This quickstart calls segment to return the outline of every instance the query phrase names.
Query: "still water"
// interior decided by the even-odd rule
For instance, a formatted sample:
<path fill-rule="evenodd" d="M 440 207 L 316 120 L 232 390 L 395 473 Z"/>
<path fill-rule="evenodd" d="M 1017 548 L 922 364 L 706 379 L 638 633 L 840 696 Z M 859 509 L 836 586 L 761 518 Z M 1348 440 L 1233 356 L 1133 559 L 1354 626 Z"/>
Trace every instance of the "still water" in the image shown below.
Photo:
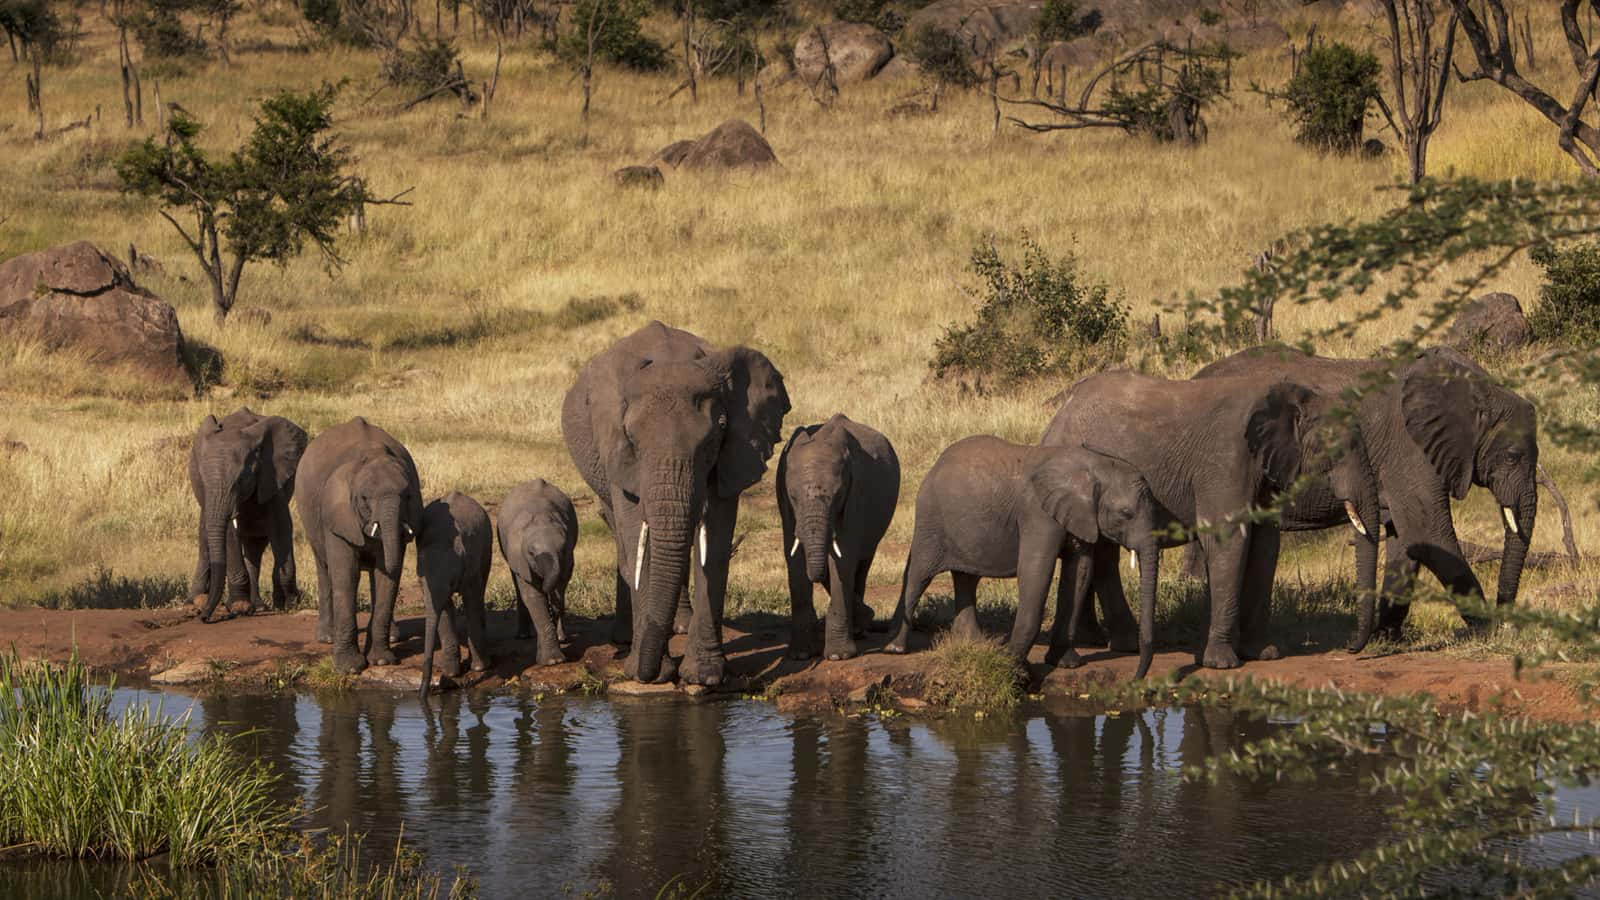
<path fill-rule="evenodd" d="M 356 692 L 335 696 L 190 696 L 118 690 L 117 704 L 158 701 L 169 716 L 192 707 L 194 728 L 247 734 L 243 745 L 280 768 L 285 798 L 305 801 L 310 825 L 368 831 L 371 849 L 392 846 L 399 829 L 437 865 L 466 864 L 478 878 L 485 897 L 559 897 L 608 888 L 617 897 L 651 897 L 674 875 L 707 897 L 932 897 L 1193 896 L 1347 856 L 1385 837 L 1379 806 L 1355 768 L 1312 784 L 1186 783 L 1179 770 L 1265 734 L 1273 727 L 1216 709 L 1168 709 L 1116 716 L 1063 717 L 1035 711 L 997 720 L 794 718 L 754 701 L 695 703 L 449 693 L 423 707 L 414 696 Z M 7 895 L 43 898 L 116 894 L 109 867 L 56 863 L 0 868 Z"/>

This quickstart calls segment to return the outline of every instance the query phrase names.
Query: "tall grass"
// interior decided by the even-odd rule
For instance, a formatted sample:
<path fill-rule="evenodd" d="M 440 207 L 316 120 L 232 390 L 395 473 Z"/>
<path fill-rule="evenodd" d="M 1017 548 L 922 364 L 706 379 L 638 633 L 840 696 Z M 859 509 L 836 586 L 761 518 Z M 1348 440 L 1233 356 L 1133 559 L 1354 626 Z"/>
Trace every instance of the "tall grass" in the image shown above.
<path fill-rule="evenodd" d="M 965 640 L 947 631 L 936 639 L 933 646 L 924 697 L 930 703 L 953 708 L 985 712 L 1010 712 L 1019 703 L 1026 676 L 1018 662 L 993 640 Z"/>
<path fill-rule="evenodd" d="M 223 735 L 191 740 L 187 714 L 170 720 L 148 705 L 138 705 L 113 718 L 110 691 L 91 685 L 87 667 L 75 656 L 63 667 L 21 663 L 14 653 L 0 657 L 0 778 L 0 846 L 26 846 L 40 853 L 59 857 L 140 860 L 165 852 L 176 866 L 221 863 L 247 856 L 269 836 L 284 832 L 295 811 L 272 796 L 277 777 L 260 762 L 245 759 Z"/>

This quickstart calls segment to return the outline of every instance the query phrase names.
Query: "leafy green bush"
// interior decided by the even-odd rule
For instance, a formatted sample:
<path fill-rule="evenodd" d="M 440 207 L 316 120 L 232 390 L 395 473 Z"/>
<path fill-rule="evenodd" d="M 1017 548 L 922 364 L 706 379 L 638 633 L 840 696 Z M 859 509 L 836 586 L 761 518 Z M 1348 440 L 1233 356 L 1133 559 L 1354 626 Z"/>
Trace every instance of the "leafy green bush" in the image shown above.
<path fill-rule="evenodd" d="M 974 67 L 971 52 L 957 34 L 931 25 L 925 25 L 912 35 L 906 49 L 924 76 L 943 86 L 972 87 L 981 81 Z"/>
<path fill-rule="evenodd" d="M 150 0 L 133 20 L 133 29 L 136 37 L 146 54 L 157 59 L 172 60 L 190 59 L 202 56 L 207 52 L 207 44 L 182 21 L 180 13 L 193 9 L 195 4 L 189 0 Z"/>
<path fill-rule="evenodd" d="M 990 378 L 1003 385 L 1046 375 L 1072 374 L 1122 356 L 1128 335 L 1127 306 L 1111 296 L 1107 284 L 1089 282 L 1072 254 L 1053 261 L 1025 231 L 1021 238 L 1023 257 L 1020 268 L 1006 264 L 991 240 L 974 249 L 970 266 L 983 285 L 975 323 L 950 326 L 938 340 L 931 366 L 939 378 L 954 372 L 977 379 L 980 385 Z"/>
<path fill-rule="evenodd" d="M 453 80 L 460 53 L 449 38 L 434 36 L 424 36 L 416 39 L 410 49 L 402 48 L 385 56 L 380 64 L 380 77 L 389 84 L 407 86 L 425 91 L 445 85 Z"/>
<path fill-rule="evenodd" d="M 640 0 L 577 0 L 567 20 L 571 27 L 558 41 L 557 53 L 569 63 L 580 62 L 587 54 L 588 28 L 593 22 L 597 29 L 596 58 L 636 71 L 660 71 L 668 66 L 667 50 L 663 45 L 643 33 L 642 21 L 649 8 Z"/>
<path fill-rule="evenodd" d="M 1533 248 L 1529 256 L 1544 271 L 1544 282 L 1540 289 L 1540 303 L 1530 317 L 1530 325 L 1538 338 L 1559 341 L 1592 342 L 1600 338 L 1600 242 L 1590 242 L 1559 248 L 1548 244 Z"/>
<path fill-rule="evenodd" d="M 1297 140 L 1314 147 L 1340 153 L 1354 152 L 1361 144 L 1365 117 L 1370 103 L 1381 94 L 1377 78 L 1383 69 L 1375 56 L 1337 42 L 1314 48 L 1305 55 L 1299 71 L 1280 93 L 1268 95 L 1285 101 L 1298 130 Z"/>

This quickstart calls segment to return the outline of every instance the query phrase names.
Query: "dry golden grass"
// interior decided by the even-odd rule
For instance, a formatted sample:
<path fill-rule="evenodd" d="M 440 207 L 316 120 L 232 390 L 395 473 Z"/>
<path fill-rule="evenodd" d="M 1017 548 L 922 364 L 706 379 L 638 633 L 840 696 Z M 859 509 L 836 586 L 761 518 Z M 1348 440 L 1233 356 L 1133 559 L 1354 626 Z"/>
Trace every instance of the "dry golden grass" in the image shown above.
<path fill-rule="evenodd" d="M 1403 160 L 1328 159 L 1295 144 L 1280 116 L 1244 90 L 1210 117 L 1210 143 L 1196 150 L 1156 146 L 1114 134 L 990 135 L 987 101 L 977 95 L 950 97 L 935 116 L 893 119 L 886 112 L 914 83 L 847 86 L 836 108 L 823 111 L 795 86 L 767 90 L 767 135 L 784 166 L 774 173 L 707 177 L 672 173 L 658 194 L 614 189 L 607 173 L 734 115 L 755 121 L 755 103 L 721 82 L 705 85 L 699 105 L 667 97 L 672 79 L 601 72 L 589 128 L 580 125 L 576 88 L 549 57 L 527 45 L 510 50 L 490 119 L 462 119 L 446 101 L 391 116 L 392 90 L 366 105 L 378 63 L 370 52 L 237 52 L 231 69 L 209 64 L 161 80 L 161 91 L 208 125 L 207 141 L 225 147 L 247 130 L 253 103 L 270 91 L 348 78 L 337 125 L 378 193 L 411 188 L 412 207 L 373 209 L 370 232 L 342 245 L 350 263 L 334 277 L 316 257 L 246 271 L 240 304 L 271 309 L 272 324 L 214 326 L 188 250 L 149 206 L 119 194 L 108 162 L 135 133 L 122 128 L 111 35 L 87 13 L 86 53 L 76 67 L 46 70 L 44 95 L 53 125 L 101 108 L 97 126 L 40 144 L 30 140 L 20 68 L 0 80 L 0 140 L 8 173 L 0 184 L 0 258 L 82 237 L 119 253 L 134 241 L 169 273 L 144 280 L 177 307 L 186 336 L 222 353 L 222 383 L 200 399 L 158 399 L 64 358 L 19 345 L 0 352 L 0 436 L 28 447 L 0 454 L 0 602 L 26 603 L 107 569 L 133 576 L 189 574 L 195 514 L 184 470 L 187 440 L 199 418 L 245 403 L 319 429 L 361 413 L 410 446 L 431 496 L 456 488 L 494 502 L 518 481 L 538 475 L 585 494 L 559 438 L 558 406 L 579 365 L 610 342 L 654 317 L 720 342 L 757 345 L 781 366 L 795 404 L 787 428 L 844 412 L 889 434 L 906 468 L 899 514 L 872 577 L 880 615 L 892 608 L 917 484 L 943 446 L 974 432 L 1035 441 L 1061 384 L 1038 384 L 1005 396 L 976 397 L 927 381 L 927 359 L 943 327 L 971 315 L 966 258 L 992 232 L 1004 243 L 1025 227 L 1051 252 L 1076 251 L 1087 269 L 1122 292 L 1141 328 L 1160 302 L 1232 283 L 1274 236 L 1309 223 L 1375 216 L 1394 198 L 1380 189 L 1403 175 Z M 1431 157 L 1434 171 L 1486 177 L 1572 177 L 1551 127 L 1494 85 L 1456 86 Z M 781 607 L 784 581 L 770 479 L 748 495 L 739 528 L 749 533 L 732 571 L 732 608 Z M 1593 489 L 1578 478 L 1589 463 L 1547 443 L 1543 456 L 1573 502 L 1579 547 L 1600 552 Z M 1350 552 L 1334 539 L 1292 540 L 1280 578 L 1323 581 L 1350 571 Z M 607 596 L 614 550 L 589 507 L 578 557 L 583 593 Z M 1588 566 L 1580 574 L 1528 572 L 1525 595 L 1535 602 L 1568 603 L 1600 582 Z M 1278 327 L 1286 338 L 1322 329 L 1359 308 L 1354 298 L 1331 306 L 1280 309 Z M 1411 323 L 1404 313 L 1321 349 L 1328 354 L 1366 354 Z M 1457 519 L 1463 538 L 1492 544 L 1500 530 L 1489 499 L 1477 492 Z M 582 325 L 561 314 L 572 299 L 634 297 L 638 306 Z M 1235 83 L 1282 81 L 1288 62 L 1268 52 L 1239 64 Z M 1534 392 L 1569 415 L 1596 415 L 1595 395 L 1545 387 Z M 1538 274 L 1523 261 L 1494 285 L 1534 302 Z M 291 45 L 294 31 L 251 17 L 235 33 Z M 466 71 L 478 77 L 492 66 L 493 47 L 466 42 Z M 1553 508 L 1546 504 L 1534 549 L 1560 548 Z M 1560 60 L 1559 34 L 1541 36 L 1547 66 Z"/>

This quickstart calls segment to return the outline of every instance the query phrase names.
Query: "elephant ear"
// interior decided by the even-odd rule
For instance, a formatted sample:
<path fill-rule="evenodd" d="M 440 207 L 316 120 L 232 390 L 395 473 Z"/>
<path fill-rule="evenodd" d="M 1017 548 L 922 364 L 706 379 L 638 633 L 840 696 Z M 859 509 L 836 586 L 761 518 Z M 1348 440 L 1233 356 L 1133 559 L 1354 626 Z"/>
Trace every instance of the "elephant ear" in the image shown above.
<path fill-rule="evenodd" d="M 1271 386 L 1252 410 L 1246 425 L 1246 445 L 1273 486 L 1280 490 L 1288 488 L 1298 476 L 1302 460 L 1302 437 L 1307 418 L 1307 408 L 1315 396 L 1307 387 L 1289 382 L 1280 382 Z"/>
<path fill-rule="evenodd" d="M 622 358 L 612 378 L 597 378 L 588 399 L 590 419 L 606 476 L 611 485 L 635 497 L 641 496 L 637 451 L 624 426 L 632 393 L 637 390 L 639 381 L 653 364 L 653 360 L 629 355 Z"/>
<path fill-rule="evenodd" d="M 1422 449 L 1431 464 L 1456 499 L 1464 499 L 1471 488 L 1478 433 L 1480 429 L 1482 381 L 1476 366 L 1454 354 L 1425 353 L 1400 378 L 1401 411 L 1406 432 Z"/>
<path fill-rule="evenodd" d="M 792 409 L 780 372 L 762 353 L 745 347 L 735 347 L 714 355 L 715 363 L 727 370 L 727 424 L 715 467 L 716 490 L 722 498 L 733 498 L 761 479 L 774 446 L 780 441 L 783 418 Z"/>
<path fill-rule="evenodd" d="M 355 508 L 355 499 L 352 489 L 352 480 L 357 464 L 352 463 L 336 469 L 324 485 L 321 507 L 325 526 L 341 539 L 354 546 L 362 546 L 367 540 L 361 529 L 360 518 Z"/>
<path fill-rule="evenodd" d="M 281 495 L 285 502 L 292 499 L 294 478 L 299 461 L 308 443 L 308 434 L 296 424 L 282 417 L 272 416 L 262 420 L 267 432 L 257 472 L 256 500 L 263 503 Z"/>
<path fill-rule="evenodd" d="M 1076 453 L 1053 454 L 1030 470 L 1027 477 L 1029 485 L 1038 501 L 1053 520 L 1081 542 L 1093 543 L 1099 540 L 1098 510 L 1103 489 L 1100 481 Z"/>

